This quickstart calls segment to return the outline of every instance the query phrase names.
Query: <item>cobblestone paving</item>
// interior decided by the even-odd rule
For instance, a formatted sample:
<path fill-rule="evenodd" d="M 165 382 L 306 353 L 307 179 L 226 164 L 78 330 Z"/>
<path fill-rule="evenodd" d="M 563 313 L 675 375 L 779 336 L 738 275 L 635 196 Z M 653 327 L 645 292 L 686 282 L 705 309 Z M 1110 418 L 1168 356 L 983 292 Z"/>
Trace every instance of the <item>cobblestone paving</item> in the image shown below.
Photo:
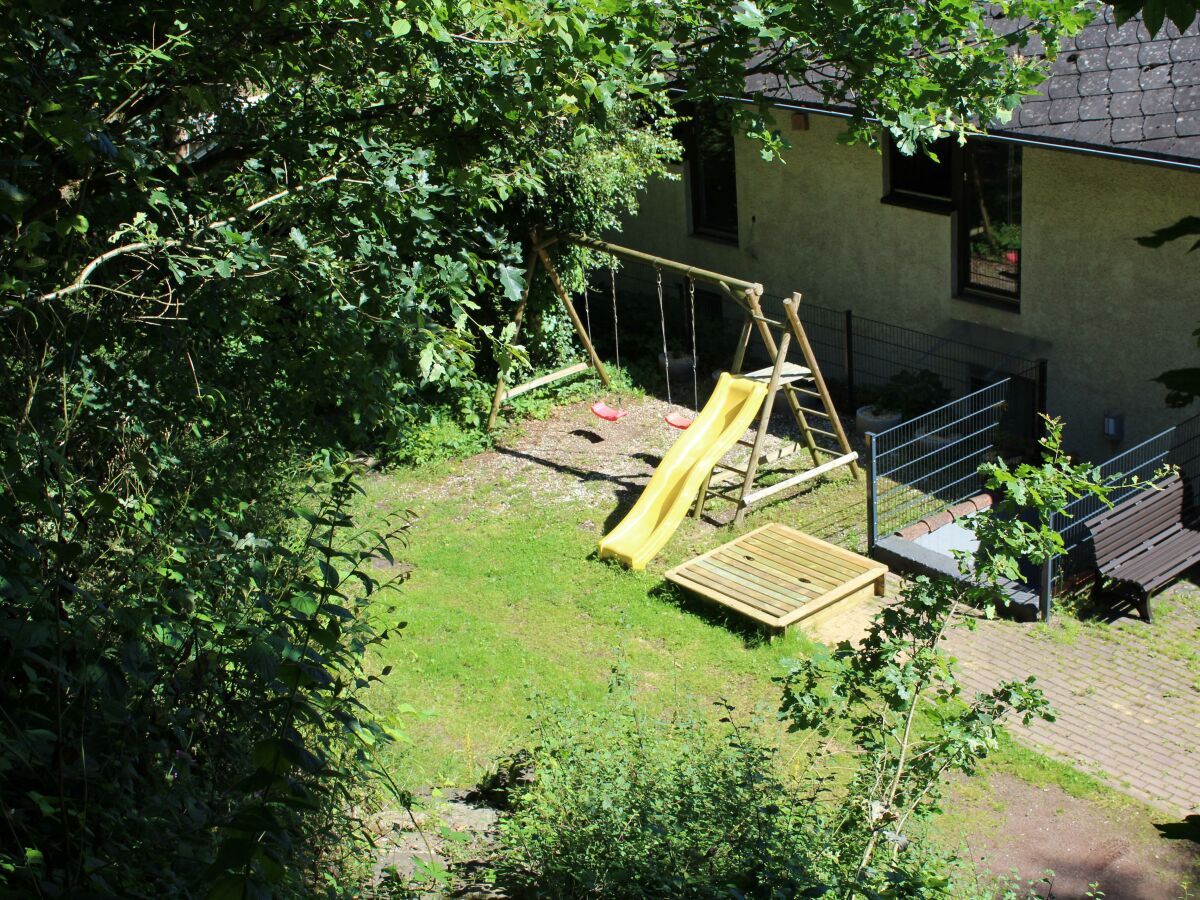
<path fill-rule="evenodd" d="M 947 638 L 947 650 L 959 659 L 962 679 L 970 690 L 988 690 L 1000 681 L 1035 676 L 1057 711 L 1057 721 L 1011 726 L 1012 736 L 1035 750 L 1068 762 L 1136 798 L 1179 816 L 1200 812 L 1200 588 L 1186 584 L 1154 599 L 1155 624 L 1149 626 L 1135 618 L 1122 618 L 1112 624 L 1081 625 L 1063 617 L 1053 627 L 979 618 L 976 630 L 956 629 Z M 860 637 L 878 606 L 867 603 L 822 626 L 814 636 L 828 643 Z M 889 576 L 889 596 L 899 589 L 900 581 Z"/>

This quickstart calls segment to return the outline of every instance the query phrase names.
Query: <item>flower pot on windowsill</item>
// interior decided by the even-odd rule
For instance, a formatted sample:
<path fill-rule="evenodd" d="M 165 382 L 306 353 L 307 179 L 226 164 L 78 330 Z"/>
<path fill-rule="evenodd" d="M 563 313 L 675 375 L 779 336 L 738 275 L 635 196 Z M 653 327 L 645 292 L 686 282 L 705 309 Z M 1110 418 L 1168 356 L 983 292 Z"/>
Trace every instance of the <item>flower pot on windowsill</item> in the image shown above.
<path fill-rule="evenodd" d="M 901 423 L 903 417 L 901 413 L 891 410 L 880 410 L 869 404 L 859 407 L 856 412 L 855 423 L 856 430 L 861 434 L 869 432 L 878 433 L 892 428 Z"/>
<path fill-rule="evenodd" d="M 691 375 L 695 363 L 694 358 L 690 353 L 671 354 L 669 357 L 660 352 L 658 356 L 658 364 L 660 372 L 670 378 L 678 378 Z"/>

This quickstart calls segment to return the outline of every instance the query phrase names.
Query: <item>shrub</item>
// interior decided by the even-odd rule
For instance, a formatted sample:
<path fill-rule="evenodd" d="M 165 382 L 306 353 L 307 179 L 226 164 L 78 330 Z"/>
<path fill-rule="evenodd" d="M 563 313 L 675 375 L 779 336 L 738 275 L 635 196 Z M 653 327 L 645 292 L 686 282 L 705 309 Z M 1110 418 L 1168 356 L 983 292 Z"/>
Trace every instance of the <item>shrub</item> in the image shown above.
<path fill-rule="evenodd" d="M 813 822 L 775 774 L 771 751 L 753 740 L 727 716 L 726 729 L 718 731 L 696 715 L 673 719 L 654 718 L 633 701 L 627 683 L 618 676 L 607 704 L 596 710 L 564 709 L 537 712 L 537 743 L 528 756 L 534 778 L 513 797 L 511 814 L 502 822 L 496 867 L 499 882 L 516 894 L 551 897 L 696 897 L 795 896 L 817 883 L 803 868 Z"/>

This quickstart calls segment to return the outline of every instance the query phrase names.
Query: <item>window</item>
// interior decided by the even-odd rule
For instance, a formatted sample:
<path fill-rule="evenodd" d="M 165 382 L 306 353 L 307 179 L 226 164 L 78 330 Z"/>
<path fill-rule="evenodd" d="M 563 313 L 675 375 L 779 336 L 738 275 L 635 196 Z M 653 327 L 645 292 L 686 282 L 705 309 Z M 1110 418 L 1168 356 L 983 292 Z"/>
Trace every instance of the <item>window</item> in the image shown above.
<path fill-rule="evenodd" d="M 956 214 L 953 252 L 955 297 L 979 301 L 1015 311 L 1019 310 L 1021 279 L 1021 241 L 1022 159 L 1020 146 L 996 141 L 973 139 L 960 149 L 952 138 L 935 142 L 932 148 L 938 158 L 937 162 L 925 155 L 903 156 L 889 137 L 884 155 L 884 202 L 929 211 Z"/>
<path fill-rule="evenodd" d="M 694 234 L 735 242 L 738 236 L 737 200 L 733 133 L 729 116 L 719 114 L 695 115 L 685 143 L 691 204 L 691 229 Z"/>
<path fill-rule="evenodd" d="M 936 141 L 929 149 L 938 159 L 934 159 L 921 150 L 911 155 L 903 155 L 894 140 L 889 137 L 884 148 L 884 202 L 928 211 L 948 213 L 953 211 L 953 166 L 955 155 L 954 140 L 947 138 Z"/>
<path fill-rule="evenodd" d="M 962 155 L 961 194 L 958 206 L 958 288 L 961 295 L 982 297 L 1010 306 L 1016 306 L 1020 298 L 1021 244 L 1022 155 L 1020 146 L 990 141 L 973 141 Z"/>

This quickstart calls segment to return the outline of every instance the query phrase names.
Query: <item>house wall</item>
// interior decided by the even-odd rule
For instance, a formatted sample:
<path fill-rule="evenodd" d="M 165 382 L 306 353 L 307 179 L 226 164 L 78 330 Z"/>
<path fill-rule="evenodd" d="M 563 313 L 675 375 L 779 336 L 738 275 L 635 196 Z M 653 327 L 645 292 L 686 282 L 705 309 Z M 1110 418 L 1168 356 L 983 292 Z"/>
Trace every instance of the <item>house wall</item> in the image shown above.
<path fill-rule="evenodd" d="M 739 246 L 688 235 L 687 194 L 683 180 L 655 182 L 643 197 L 640 214 L 626 225 L 620 241 L 643 250 L 763 283 L 768 293 L 802 292 L 806 301 L 942 335 L 958 320 L 985 327 L 991 348 L 1049 360 L 1049 410 L 1067 421 L 1067 446 L 1098 461 L 1186 417 L 1187 411 L 1167 410 L 1163 390 L 1149 380 L 1163 370 L 1198 362 L 1193 329 L 1200 325 L 1200 302 L 1196 290 L 1200 253 L 1187 256 L 1188 240 L 1155 251 L 1140 247 L 1133 239 L 1190 214 L 1200 214 L 1200 174 L 1058 150 L 1024 148 L 1022 295 L 1019 314 L 952 297 L 952 217 L 882 204 L 882 161 L 876 150 L 836 144 L 841 122 L 828 116 L 809 116 L 809 130 L 792 131 L 790 114 L 780 111 L 776 122 L 792 144 L 783 163 L 763 161 L 754 144 L 740 138 L 737 145 Z M 1101 436 L 1102 417 L 1107 410 L 1125 413 L 1126 441 L 1113 446 Z"/>

